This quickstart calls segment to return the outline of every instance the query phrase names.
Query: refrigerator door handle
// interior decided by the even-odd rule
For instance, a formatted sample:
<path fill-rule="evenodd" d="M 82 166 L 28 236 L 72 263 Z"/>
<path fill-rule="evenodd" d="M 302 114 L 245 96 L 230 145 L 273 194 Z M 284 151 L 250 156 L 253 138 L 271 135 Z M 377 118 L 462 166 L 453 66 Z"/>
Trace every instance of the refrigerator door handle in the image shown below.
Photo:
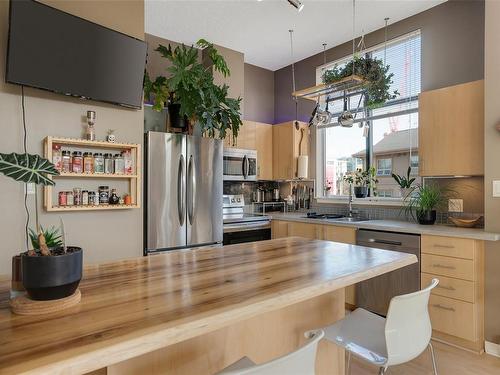
<path fill-rule="evenodd" d="M 182 227 L 184 225 L 185 217 L 185 188 L 186 190 L 185 181 L 185 172 L 184 174 L 185 164 L 184 157 L 185 156 L 181 155 L 179 161 L 177 188 L 177 200 L 178 210 L 179 222 Z"/>
<path fill-rule="evenodd" d="M 188 209 L 188 216 L 189 222 L 192 226 L 194 219 L 194 215 L 196 200 L 196 178 L 195 167 L 194 162 L 192 154 L 189 159 L 188 166 L 188 206 L 187 211 Z"/>

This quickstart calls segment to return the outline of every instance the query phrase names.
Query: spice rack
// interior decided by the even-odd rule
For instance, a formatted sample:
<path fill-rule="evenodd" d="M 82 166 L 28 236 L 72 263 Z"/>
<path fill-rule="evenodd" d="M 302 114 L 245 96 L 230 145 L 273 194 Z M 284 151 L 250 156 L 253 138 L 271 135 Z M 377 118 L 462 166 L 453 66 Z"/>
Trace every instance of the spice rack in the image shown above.
<path fill-rule="evenodd" d="M 113 143 L 101 141 L 90 141 L 81 139 L 61 138 L 49 136 L 44 139 L 44 150 L 45 158 L 52 161 L 53 153 L 53 145 L 59 145 L 62 147 L 68 147 L 97 150 L 130 150 L 134 163 L 133 170 L 133 174 L 105 174 L 83 173 L 62 173 L 57 176 L 47 176 L 52 179 L 89 179 L 115 180 L 119 179 L 128 181 L 129 189 L 128 193 L 131 197 L 131 205 L 120 204 L 114 205 L 85 205 L 59 206 L 53 202 L 53 186 L 44 186 L 44 204 L 45 210 L 49 212 L 101 210 L 112 210 L 141 208 L 141 200 L 141 144 L 117 143 Z"/>

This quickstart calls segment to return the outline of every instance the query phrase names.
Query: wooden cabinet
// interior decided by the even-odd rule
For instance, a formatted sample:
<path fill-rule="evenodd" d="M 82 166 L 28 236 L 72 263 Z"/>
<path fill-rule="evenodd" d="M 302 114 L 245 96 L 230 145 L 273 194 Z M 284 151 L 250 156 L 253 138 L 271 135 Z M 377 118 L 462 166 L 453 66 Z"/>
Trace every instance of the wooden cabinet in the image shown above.
<path fill-rule="evenodd" d="M 233 143 L 231 135 L 227 136 L 224 141 L 224 147 L 257 150 L 257 178 L 260 180 L 273 180 L 273 125 L 251 121 L 244 120 L 237 138 Z"/>
<path fill-rule="evenodd" d="M 296 177 L 297 173 L 297 157 L 300 155 L 309 155 L 309 129 L 307 123 L 299 122 L 300 129 L 303 129 L 303 133 L 299 130 L 295 128 L 294 121 L 285 123 L 273 125 L 273 173 L 274 179 L 283 180 L 292 179 Z M 303 134 L 302 141 L 301 140 L 301 134 Z"/>
<path fill-rule="evenodd" d="M 484 81 L 481 80 L 421 93 L 419 97 L 419 139 L 418 143 L 419 163 L 419 175 L 424 176 L 482 175 L 484 171 Z"/>
<path fill-rule="evenodd" d="M 484 338 L 483 326 L 484 316 L 484 274 L 483 253 L 484 242 L 475 240 L 435 236 L 422 235 L 421 240 L 421 281 L 422 287 L 427 286 L 434 277 L 441 280 L 437 287 L 433 289 L 429 303 L 429 311 L 432 323 L 434 338 L 480 352 L 483 350 Z"/>

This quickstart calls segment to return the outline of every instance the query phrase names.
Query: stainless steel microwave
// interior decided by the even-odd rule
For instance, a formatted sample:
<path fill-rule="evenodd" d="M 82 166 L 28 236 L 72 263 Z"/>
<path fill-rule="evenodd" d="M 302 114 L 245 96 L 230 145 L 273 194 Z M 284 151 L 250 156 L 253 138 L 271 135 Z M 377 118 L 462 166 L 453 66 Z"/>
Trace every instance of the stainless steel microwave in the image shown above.
<path fill-rule="evenodd" d="M 223 152 L 223 179 L 227 181 L 253 181 L 257 180 L 257 151 L 244 149 L 226 148 Z"/>

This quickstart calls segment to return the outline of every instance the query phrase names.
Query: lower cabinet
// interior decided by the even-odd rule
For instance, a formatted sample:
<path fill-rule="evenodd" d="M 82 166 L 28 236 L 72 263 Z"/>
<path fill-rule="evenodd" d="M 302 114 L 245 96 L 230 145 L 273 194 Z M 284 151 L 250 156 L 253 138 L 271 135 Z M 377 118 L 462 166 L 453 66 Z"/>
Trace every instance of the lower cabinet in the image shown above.
<path fill-rule="evenodd" d="M 279 238 L 291 236 L 296 236 L 313 239 L 318 239 L 350 244 L 356 244 L 356 229 L 352 228 L 332 225 L 313 224 L 279 220 L 272 220 L 271 224 L 272 232 L 272 238 Z M 346 303 L 352 306 L 355 306 L 355 284 L 346 288 Z"/>
<path fill-rule="evenodd" d="M 436 236 L 421 235 L 421 284 L 422 288 L 427 286 L 434 277 L 441 281 L 432 292 L 429 302 L 429 309 L 432 325 L 434 338 L 478 352 L 484 351 L 484 280 L 483 241 Z"/>

